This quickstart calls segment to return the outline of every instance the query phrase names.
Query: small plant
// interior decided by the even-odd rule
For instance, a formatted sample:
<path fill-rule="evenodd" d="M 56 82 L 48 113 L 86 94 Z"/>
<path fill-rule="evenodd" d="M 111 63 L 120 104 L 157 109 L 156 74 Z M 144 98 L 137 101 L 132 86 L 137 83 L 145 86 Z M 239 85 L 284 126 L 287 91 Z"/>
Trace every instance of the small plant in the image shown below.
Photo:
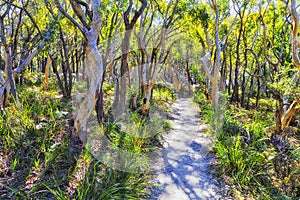
<path fill-rule="evenodd" d="M 14 172 L 17 166 L 19 158 L 15 158 L 13 161 L 12 168 L 13 173 Z"/>
<path fill-rule="evenodd" d="M 169 120 L 165 120 L 167 121 L 164 121 L 163 128 L 165 131 L 170 131 L 172 129 L 172 125 L 170 121 Z"/>
<path fill-rule="evenodd" d="M 176 99 L 176 95 L 173 90 L 161 84 L 156 84 L 153 90 L 153 102 L 155 102 L 159 107 L 161 109 L 167 112 L 169 112 L 170 104 L 174 103 Z"/>
<path fill-rule="evenodd" d="M 274 122 L 272 119 L 272 110 L 264 109 L 264 114 L 256 110 L 244 110 L 234 106 L 224 107 L 215 112 L 211 118 L 213 112 L 209 106 L 205 102 L 205 96 L 201 94 L 196 94 L 195 99 L 198 103 L 202 115 L 210 125 L 210 132 L 216 139 L 213 149 L 218 157 L 217 170 L 225 179 L 227 184 L 234 185 L 238 193 L 242 193 L 246 196 L 261 199 L 286 199 L 298 197 L 300 189 L 299 178 L 300 171 L 298 146 L 291 147 L 285 139 L 279 139 L 277 144 L 272 143 L 269 132 L 274 126 Z M 286 134 L 285 138 L 289 135 L 294 135 L 294 133 Z M 226 113 L 224 115 L 217 112 Z"/>
<path fill-rule="evenodd" d="M 205 95 L 200 91 L 195 93 L 194 98 L 195 102 L 198 104 L 200 111 L 200 115 L 201 115 L 203 120 L 207 123 L 210 123 L 211 118 L 212 120 L 213 113 L 211 107 L 211 103 L 209 102 L 208 101 Z"/>

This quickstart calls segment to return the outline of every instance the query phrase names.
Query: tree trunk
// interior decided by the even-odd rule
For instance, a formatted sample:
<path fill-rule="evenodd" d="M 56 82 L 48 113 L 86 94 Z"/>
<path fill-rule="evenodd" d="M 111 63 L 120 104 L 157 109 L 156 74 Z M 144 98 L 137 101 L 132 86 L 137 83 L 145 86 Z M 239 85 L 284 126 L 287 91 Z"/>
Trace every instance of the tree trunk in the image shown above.
<path fill-rule="evenodd" d="M 191 77 L 189 66 L 189 62 L 187 60 L 186 63 L 186 68 L 185 68 L 187 76 L 188 84 L 188 94 L 190 97 L 191 93 L 191 86 L 193 83 L 193 81 Z"/>
<path fill-rule="evenodd" d="M 260 78 L 257 78 L 257 88 L 256 103 L 256 107 L 258 107 L 259 101 L 261 97 L 261 87 Z"/>
<path fill-rule="evenodd" d="M 250 107 L 250 100 L 252 95 L 254 83 L 254 76 L 251 76 L 250 83 L 250 87 L 248 93 L 247 102 L 246 107 L 247 111 Z M 256 73 L 255 71 L 254 75 Z"/>
<path fill-rule="evenodd" d="M 216 54 L 216 58 L 214 66 L 213 74 L 212 89 L 212 106 L 215 111 L 219 108 L 219 89 L 218 85 L 219 77 L 219 72 L 221 60 L 221 50 L 219 38 L 219 10 L 217 5 L 215 1 L 215 3 L 214 8 L 216 16 L 215 23 L 215 36 Z"/>
<path fill-rule="evenodd" d="M 19 101 L 17 95 L 16 87 L 13 74 L 12 66 L 12 62 L 13 62 L 12 58 L 10 54 L 9 47 L 8 47 L 6 48 L 5 49 L 5 66 L 6 78 L 6 82 L 9 84 L 6 84 L 6 89 L 7 95 L 11 92 L 13 96 L 15 101 L 19 104 Z"/>
<path fill-rule="evenodd" d="M 102 57 L 99 52 L 97 45 L 97 37 L 93 35 L 95 37 L 92 37 L 88 38 L 88 43 L 86 49 L 86 68 L 87 66 L 86 72 L 88 77 L 89 87 L 86 96 L 84 100 L 81 104 L 75 122 L 75 129 L 76 133 L 81 133 L 82 135 L 83 142 L 85 142 L 86 136 L 87 126 L 86 128 L 87 122 L 87 121 L 95 105 L 96 101 L 96 92 L 101 86 L 103 74 L 103 66 Z"/>
<path fill-rule="evenodd" d="M 125 112 L 126 96 L 126 82 L 128 69 L 128 55 L 129 51 L 131 34 L 136 23 L 139 17 L 141 16 L 145 9 L 147 5 L 147 1 L 146 0 L 142 0 L 141 2 L 142 4 L 139 10 L 135 11 L 134 16 L 133 15 L 131 22 L 129 19 L 129 15 L 133 7 L 133 2 L 134 1 L 130 0 L 127 10 L 124 12 L 123 17 L 126 32 L 125 32 L 121 45 L 122 56 L 121 57 L 121 74 L 120 89 L 119 98 L 119 103 L 115 109 L 114 108 L 115 117 L 118 117 Z"/>
<path fill-rule="evenodd" d="M 240 48 L 241 38 L 243 27 L 243 19 L 242 14 L 240 21 L 241 19 L 240 24 L 241 22 L 240 27 L 237 41 L 236 50 L 236 64 L 235 71 L 234 88 L 234 94 L 233 94 L 231 102 L 240 102 L 239 97 L 239 84 L 238 80 L 239 76 L 240 60 L 240 54 L 239 50 Z"/>
<path fill-rule="evenodd" d="M 231 101 L 231 103 L 234 102 L 239 102 L 239 84 L 238 80 L 239 72 L 239 66 L 238 62 L 239 62 L 237 58 L 236 63 L 236 64 L 234 76 L 235 76 L 234 79 L 234 89 Z"/>
<path fill-rule="evenodd" d="M 52 61 L 52 69 L 54 73 L 55 74 L 60 88 L 62 92 L 64 97 L 67 97 L 67 94 L 64 87 L 60 77 L 59 73 L 57 69 L 57 61 L 55 57 L 54 59 L 54 57 L 50 55 L 50 57 Z"/>
<path fill-rule="evenodd" d="M 245 107 L 244 103 L 245 105 L 245 95 L 246 85 L 245 81 L 246 83 L 246 79 L 245 72 L 246 74 L 246 70 L 244 67 L 242 75 L 242 80 L 241 87 L 242 93 L 240 101 L 241 103 L 241 107 L 245 108 L 243 107 Z M 246 67 L 247 65 L 247 60 L 245 65 Z"/>
<path fill-rule="evenodd" d="M 232 51 L 230 47 L 230 62 L 229 77 L 229 83 L 228 90 L 228 94 L 229 96 L 231 92 L 232 82 L 232 63 L 233 65 L 232 60 L 232 52 L 231 54 Z"/>
<path fill-rule="evenodd" d="M 126 85 L 127 79 L 128 60 L 128 54 L 130 43 L 130 41 L 132 30 L 128 30 L 127 32 L 126 30 L 124 37 L 122 41 L 121 48 L 122 52 L 121 61 L 121 68 L 120 86 L 120 91 L 118 95 L 119 104 L 118 102 L 117 107 L 115 110 L 115 117 L 119 117 L 121 115 L 125 112 L 126 98 L 126 91 L 127 83 Z"/>
<path fill-rule="evenodd" d="M 297 105 L 299 105 L 300 103 L 300 99 L 293 101 L 288 110 L 282 115 L 280 121 L 281 119 L 281 123 L 282 129 L 283 129 L 288 126 L 289 126 L 290 123 L 296 114 L 297 110 L 298 112 Z"/>
<path fill-rule="evenodd" d="M 152 82 L 151 84 L 147 84 L 143 85 L 144 95 L 144 97 L 142 101 L 142 114 L 145 116 L 149 116 L 149 105 L 152 94 L 152 88 L 153 90 L 154 83 Z"/>
<path fill-rule="evenodd" d="M 227 63 L 227 56 L 225 48 L 223 51 L 223 58 L 221 70 L 220 86 L 220 90 L 223 92 L 221 93 L 225 93 L 226 87 L 226 79 Z M 227 39 L 225 45 L 226 47 L 227 45 Z"/>

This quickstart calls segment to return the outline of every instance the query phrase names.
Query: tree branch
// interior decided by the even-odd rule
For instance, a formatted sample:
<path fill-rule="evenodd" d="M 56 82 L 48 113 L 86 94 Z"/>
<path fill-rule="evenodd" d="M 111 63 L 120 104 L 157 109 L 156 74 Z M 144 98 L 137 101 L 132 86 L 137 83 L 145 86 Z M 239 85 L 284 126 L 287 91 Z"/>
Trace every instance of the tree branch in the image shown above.
<path fill-rule="evenodd" d="M 130 25 L 129 18 L 129 14 L 132 8 L 133 4 L 133 0 L 130 0 L 129 5 L 126 11 L 124 12 L 123 17 L 126 28 L 126 30 L 128 30 L 127 27 L 128 26 Z"/>
<path fill-rule="evenodd" d="M 23 72 L 25 68 L 31 61 L 40 51 L 43 46 L 45 45 L 45 41 L 43 40 L 41 44 L 30 54 L 26 57 L 26 58 L 18 67 L 14 69 L 14 73 L 17 73 L 18 74 Z"/>
<path fill-rule="evenodd" d="M 138 19 L 141 15 L 147 6 L 147 0 L 141 0 L 139 1 L 143 4 L 142 5 L 138 11 L 136 12 L 135 13 L 128 27 L 126 25 L 126 30 L 129 30 L 133 28 L 133 27 L 136 23 Z M 128 19 L 128 14 L 127 16 L 127 21 Z M 132 2 L 132 0 L 129 1 Z M 126 13 L 128 11 L 127 9 Z M 132 5 L 131 6 L 132 8 Z M 130 9 L 131 11 L 131 8 Z"/>
<path fill-rule="evenodd" d="M 2 87 L 5 83 L 5 80 L 2 73 L 4 71 L 0 70 L 0 83 Z"/>
<path fill-rule="evenodd" d="M 23 7 L 18 6 L 14 4 L 11 2 L 9 2 L 5 0 L 6 3 L 10 4 L 10 5 L 15 7 L 21 10 L 22 10 L 26 13 L 33 24 L 34 26 L 37 30 L 40 35 L 43 36 L 41 31 L 39 27 L 38 26 L 29 12 Z"/>
<path fill-rule="evenodd" d="M 252 76 L 261 78 L 261 79 L 266 86 L 273 95 L 274 95 L 275 99 L 276 99 L 281 102 L 283 101 L 280 94 L 275 88 L 271 87 L 269 83 L 267 81 L 263 75 L 253 75 L 248 72 L 247 73 Z M 245 49 L 251 52 L 255 58 L 259 72 L 261 71 L 261 66 L 263 65 L 260 65 L 259 59 L 256 53 L 251 49 Z"/>
<path fill-rule="evenodd" d="M 92 28 L 95 32 L 95 34 L 97 34 L 101 31 L 100 30 L 102 22 L 102 18 L 101 11 L 100 13 L 101 7 L 100 0 L 93 0 L 92 6 L 93 8 L 93 13 Z"/>
<path fill-rule="evenodd" d="M 92 19 L 92 14 L 87 3 L 79 0 L 76 1 L 81 5 L 85 7 L 86 11 L 86 13 L 90 19 L 91 21 Z"/>
<path fill-rule="evenodd" d="M 89 31 L 90 27 L 87 23 L 83 12 L 79 5 L 78 6 L 78 1 L 76 0 L 74 1 L 70 1 L 72 8 L 79 19 L 82 23 L 84 27 L 86 27 Z"/>
<path fill-rule="evenodd" d="M 269 63 L 273 66 L 275 67 L 278 66 L 279 62 L 279 60 L 278 58 L 276 63 L 271 60 L 267 54 L 267 46 L 266 42 L 267 38 L 266 31 L 266 25 L 264 20 L 264 16 L 261 11 L 262 11 L 261 8 L 261 4 L 259 7 L 259 13 L 261 18 L 263 29 L 263 33 L 264 39 L 263 37 L 264 49 L 263 47 L 264 51 L 264 55 L 266 59 L 268 62 Z"/>
<path fill-rule="evenodd" d="M 59 1 L 60 0 L 55 0 L 56 5 L 60 12 L 72 22 L 75 26 L 79 28 L 79 30 L 84 34 L 82 35 L 86 35 L 87 32 L 86 28 L 85 28 L 77 22 L 74 18 L 70 16 L 67 12 L 62 6 Z"/>

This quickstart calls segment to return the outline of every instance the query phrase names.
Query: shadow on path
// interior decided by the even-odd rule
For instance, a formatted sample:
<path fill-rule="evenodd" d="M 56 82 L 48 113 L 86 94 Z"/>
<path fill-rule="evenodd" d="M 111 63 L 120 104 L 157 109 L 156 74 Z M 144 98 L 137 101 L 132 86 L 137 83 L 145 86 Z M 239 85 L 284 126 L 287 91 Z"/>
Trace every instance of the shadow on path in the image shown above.
<path fill-rule="evenodd" d="M 208 151 L 212 144 L 210 136 L 206 134 L 207 126 L 199 122 L 199 111 L 193 104 L 191 99 L 183 98 L 179 98 L 173 105 L 173 114 L 171 115 L 172 123 L 172 131 L 164 136 L 165 143 L 162 152 L 162 157 L 157 159 L 155 167 L 153 165 L 154 171 L 157 167 L 154 183 L 158 185 L 151 189 L 153 196 L 150 200 L 191 200 L 214 199 L 222 199 L 218 182 L 213 178 L 210 172 L 211 171 L 210 164 L 213 160 L 213 155 Z"/>

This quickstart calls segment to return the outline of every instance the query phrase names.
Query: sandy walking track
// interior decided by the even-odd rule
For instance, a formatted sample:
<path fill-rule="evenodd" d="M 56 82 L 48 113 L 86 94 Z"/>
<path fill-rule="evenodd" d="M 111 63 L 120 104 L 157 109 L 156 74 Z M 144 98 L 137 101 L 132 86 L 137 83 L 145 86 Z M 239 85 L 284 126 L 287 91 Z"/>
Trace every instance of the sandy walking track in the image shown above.
<path fill-rule="evenodd" d="M 168 134 L 164 135 L 165 148 L 162 151 L 162 156 L 153 167 L 157 175 L 153 182 L 156 184 L 160 184 L 152 189 L 153 196 L 150 200 L 191 200 L 218 199 L 222 199 L 217 181 L 212 177 L 210 164 L 213 160 L 213 155 L 208 151 L 212 144 L 211 138 L 206 132 L 208 126 L 200 122 L 200 118 L 198 108 L 193 104 L 191 99 L 185 98 L 180 98 L 172 105 L 172 113 L 170 117 L 172 121 L 172 129 Z"/>

